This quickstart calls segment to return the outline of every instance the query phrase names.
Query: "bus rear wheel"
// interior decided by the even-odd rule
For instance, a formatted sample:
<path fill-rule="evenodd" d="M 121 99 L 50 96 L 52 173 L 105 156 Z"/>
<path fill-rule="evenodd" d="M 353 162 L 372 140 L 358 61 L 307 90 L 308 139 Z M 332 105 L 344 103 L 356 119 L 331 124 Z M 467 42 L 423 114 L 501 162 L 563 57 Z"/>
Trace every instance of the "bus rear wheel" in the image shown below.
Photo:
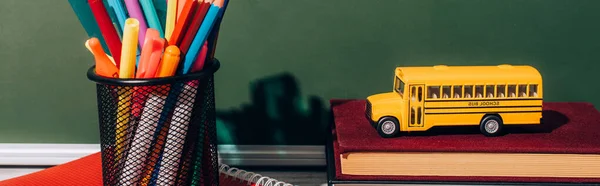
<path fill-rule="evenodd" d="M 495 115 L 487 115 L 481 120 L 480 125 L 480 131 L 486 136 L 491 137 L 500 136 L 503 131 L 503 124 L 502 120 L 499 116 Z"/>
<path fill-rule="evenodd" d="M 396 136 L 399 132 L 400 130 L 399 123 L 397 119 L 393 117 L 385 116 L 387 117 L 382 117 L 377 123 L 376 127 L 377 131 L 381 137 L 388 138 Z"/>

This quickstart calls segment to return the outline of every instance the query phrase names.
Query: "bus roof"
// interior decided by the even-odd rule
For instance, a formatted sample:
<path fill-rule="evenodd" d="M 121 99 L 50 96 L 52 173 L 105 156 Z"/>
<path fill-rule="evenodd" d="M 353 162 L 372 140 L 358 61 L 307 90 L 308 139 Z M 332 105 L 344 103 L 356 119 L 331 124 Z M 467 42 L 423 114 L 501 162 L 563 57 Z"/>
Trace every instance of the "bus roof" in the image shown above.
<path fill-rule="evenodd" d="M 400 67 L 396 68 L 396 75 L 400 76 L 405 82 L 417 83 L 450 84 L 475 83 L 481 82 L 502 83 L 532 82 L 537 82 L 541 83 L 542 79 L 541 75 L 538 70 L 531 66 L 525 65 L 516 66 L 510 65 L 486 66 L 457 66 L 435 65 L 437 66 L 421 67 Z"/>

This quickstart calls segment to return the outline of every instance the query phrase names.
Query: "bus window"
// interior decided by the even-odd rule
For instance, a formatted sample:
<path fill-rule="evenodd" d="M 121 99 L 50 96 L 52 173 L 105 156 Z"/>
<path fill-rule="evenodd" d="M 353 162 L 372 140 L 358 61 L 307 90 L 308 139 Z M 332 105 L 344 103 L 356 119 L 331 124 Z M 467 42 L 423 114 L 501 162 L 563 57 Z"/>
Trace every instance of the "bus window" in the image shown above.
<path fill-rule="evenodd" d="M 508 97 L 516 97 L 516 85 L 508 85 Z"/>
<path fill-rule="evenodd" d="M 464 88 L 464 98 L 472 98 L 473 90 L 473 86 L 471 85 L 465 85 Z"/>
<path fill-rule="evenodd" d="M 431 98 L 436 99 L 440 97 L 439 95 L 440 91 L 440 87 L 438 86 L 429 86 L 428 89 L 428 98 Z"/>
<path fill-rule="evenodd" d="M 418 102 L 421 102 L 423 98 L 423 94 L 422 91 L 423 93 L 422 87 L 418 87 Z"/>
<path fill-rule="evenodd" d="M 483 98 L 483 85 L 476 85 L 475 88 L 475 97 L 478 98 Z"/>
<path fill-rule="evenodd" d="M 444 99 L 450 98 L 450 95 L 452 95 L 451 92 L 451 86 L 443 86 L 442 89 L 442 98 L 446 98 Z"/>
<path fill-rule="evenodd" d="M 521 97 L 525 97 L 527 96 L 526 91 L 527 93 L 527 85 L 519 85 L 518 88 L 518 93 L 519 91 L 518 96 Z"/>
<path fill-rule="evenodd" d="M 538 97 L 537 86 L 536 84 L 533 84 L 529 86 L 529 97 Z"/>
<path fill-rule="evenodd" d="M 497 85 L 496 97 L 500 98 L 504 98 L 505 96 L 506 89 L 506 85 Z"/>
<path fill-rule="evenodd" d="M 404 93 L 405 83 L 398 77 L 396 77 L 394 90 L 400 94 L 402 97 Z"/>
<path fill-rule="evenodd" d="M 495 86 L 493 85 L 486 85 L 485 92 L 486 97 L 488 98 L 492 98 L 494 97 L 495 89 L 494 91 Z"/>
<path fill-rule="evenodd" d="M 415 107 L 411 108 L 411 113 L 410 111 L 411 115 L 410 118 L 410 122 L 411 124 L 415 124 L 415 112 L 414 108 Z"/>
<path fill-rule="evenodd" d="M 462 92 L 462 86 L 458 85 L 454 86 L 454 88 L 453 92 L 454 92 L 453 98 L 461 98 Z"/>
<path fill-rule="evenodd" d="M 411 95 L 410 93 L 411 99 L 416 101 L 416 87 L 412 87 L 411 90 Z"/>

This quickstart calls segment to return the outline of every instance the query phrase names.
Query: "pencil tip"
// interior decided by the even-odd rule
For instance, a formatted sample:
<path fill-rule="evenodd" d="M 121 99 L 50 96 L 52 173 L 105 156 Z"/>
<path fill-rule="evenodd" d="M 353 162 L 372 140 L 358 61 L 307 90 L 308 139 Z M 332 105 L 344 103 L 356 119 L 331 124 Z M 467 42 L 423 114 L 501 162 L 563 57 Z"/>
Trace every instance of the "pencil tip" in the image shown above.
<path fill-rule="evenodd" d="M 218 8 L 222 8 L 224 4 L 224 0 L 214 0 L 213 3 L 214 5 L 220 7 Z"/>

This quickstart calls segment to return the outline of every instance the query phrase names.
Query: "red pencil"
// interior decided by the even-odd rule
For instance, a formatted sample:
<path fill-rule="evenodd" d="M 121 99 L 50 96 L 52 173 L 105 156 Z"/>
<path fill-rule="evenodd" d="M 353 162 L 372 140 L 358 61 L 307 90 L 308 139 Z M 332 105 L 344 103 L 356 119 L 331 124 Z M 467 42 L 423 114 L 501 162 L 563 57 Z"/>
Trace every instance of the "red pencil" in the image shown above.
<path fill-rule="evenodd" d="M 108 14 L 102 0 L 88 0 L 88 3 L 92 12 L 93 12 L 95 19 L 101 31 L 103 38 L 107 45 L 111 55 L 115 62 L 117 67 L 121 66 L 120 65 L 121 49 L 122 44 L 120 39 Z"/>
<path fill-rule="evenodd" d="M 203 0 L 195 1 L 197 0 L 191 0 L 181 1 L 181 0 L 178 2 L 185 2 L 185 5 L 183 6 L 183 10 L 181 10 L 181 14 L 179 15 L 174 29 L 171 35 L 171 38 L 167 38 L 169 41 L 169 45 L 179 45 L 179 44 L 183 37 L 184 33 L 184 31 L 188 28 L 190 20 L 194 17 L 192 17 L 197 6 L 203 2 Z"/>
<path fill-rule="evenodd" d="M 183 54 L 187 53 L 188 50 L 197 32 L 203 21 L 205 16 L 213 1 L 214 0 L 200 0 L 197 2 L 201 2 L 203 1 L 198 7 L 190 24 L 190 27 L 185 31 L 185 35 L 183 39 L 180 44 L 180 48 Z"/>

